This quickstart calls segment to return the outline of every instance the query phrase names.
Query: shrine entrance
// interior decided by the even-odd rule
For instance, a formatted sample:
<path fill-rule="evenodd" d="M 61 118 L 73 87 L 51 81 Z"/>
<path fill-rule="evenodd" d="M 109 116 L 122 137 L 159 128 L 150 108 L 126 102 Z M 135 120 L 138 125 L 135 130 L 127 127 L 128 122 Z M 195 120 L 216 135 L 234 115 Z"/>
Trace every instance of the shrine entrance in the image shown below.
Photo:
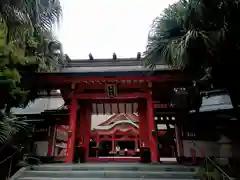
<path fill-rule="evenodd" d="M 139 161 L 140 159 L 137 153 L 140 148 L 144 146 L 149 148 L 151 153 L 151 162 L 158 162 L 159 160 L 157 138 L 156 127 L 154 119 L 153 105 L 151 93 L 126 93 L 124 94 L 118 94 L 115 96 L 110 98 L 106 98 L 106 94 L 101 94 L 78 96 L 71 99 L 69 122 L 69 129 L 71 129 L 71 135 L 68 141 L 66 162 L 70 163 L 73 161 L 75 146 L 84 147 L 85 151 L 85 157 L 87 161 Z M 93 129 L 93 124 L 91 124 L 92 114 L 133 114 L 139 118 L 139 122 L 136 122 L 137 126 L 130 131 L 120 132 L 119 129 L 114 128 L 110 130 L 105 128 L 111 128 L 114 124 L 114 122 L 108 122 L 107 125 L 102 126 L 102 130 Z M 129 146 L 125 147 L 120 143 L 124 141 L 129 142 Z M 121 147 L 120 152 L 116 152 L 116 148 L 117 146 Z"/>
<path fill-rule="evenodd" d="M 89 144 L 89 158 L 92 160 L 105 161 L 109 159 L 116 161 L 124 160 L 127 161 L 134 161 L 139 160 L 140 154 L 139 122 L 138 109 L 138 103 L 125 102 L 115 103 L 103 103 L 105 104 L 100 103 L 93 103 L 92 106 L 91 132 L 91 138 Z"/>
<path fill-rule="evenodd" d="M 165 119 L 161 122 L 161 118 L 155 121 L 155 113 L 164 111 L 164 109 L 175 110 L 170 107 L 173 87 L 177 84 L 182 84 L 190 82 L 188 77 L 180 70 L 171 68 L 167 65 L 163 64 L 156 65 L 154 72 L 142 65 L 141 54 L 137 53 L 137 58 L 117 58 L 115 52 L 113 58 L 107 59 L 94 59 L 94 58 L 82 60 L 72 60 L 67 56 L 59 72 L 49 73 L 39 73 L 34 77 L 29 77 L 35 88 L 47 90 L 60 89 L 62 97 L 65 103 L 64 106 L 67 112 L 66 116 L 62 117 L 63 124 L 66 125 L 66 137 L 64 140 L 64 157 L 66 154 L 65 162 L 72 163 L 74 158 L 74 153 L 76 146 L 83 147 L 85 153 L 82 153 L 87 160 L 91 160 L 92 156 L 96 157 L 96 153 L 91 150 L 105 145 L 109 152 L 114 151 L 117 145 L 122 149 L 130 149 L 134 151 L 144 146 L 149 148 L 151 153 L 151 162 L 159 161 L 157 137 L 159 133 L 156 128 L 156 124 L 165 124 Z M 130 131 L 121 130 L 121 128 L 117 129 L 115 125 L 108 124 L 108 126 L 115 126 L 109 128 L 107 133 L 102 130 L 98 129 L 93 130 L 91 126 L 91 118 L 93 114 L 100 114 L 99 109 L 104 114 L 117 114 L 121 113 L 137 115 L 139 120 L 137 127 L 132 126 Z M 128 142 L 127 146 L 121 142 Z M 130 125 L 130 122 L 124 124 Z M 138 128 L 138 132 L 134 131 Z M 176 140 L 180 138 L 176 137 Z"/>

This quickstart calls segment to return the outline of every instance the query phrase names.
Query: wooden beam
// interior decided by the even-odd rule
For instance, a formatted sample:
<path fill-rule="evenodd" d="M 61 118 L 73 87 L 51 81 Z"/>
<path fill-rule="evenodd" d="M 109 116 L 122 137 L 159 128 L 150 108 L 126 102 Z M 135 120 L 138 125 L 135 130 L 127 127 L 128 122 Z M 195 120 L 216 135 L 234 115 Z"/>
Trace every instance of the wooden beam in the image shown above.
<path fill-rule="evenodd" d="M 64 82 L 73 83 L 79 83 L 83 81 L 107 81 L 105 82 L 112 81 L 130 80 L 136 80 L 153 81 L 163 81 L 168 80 L 173 76 L 169 75 L 159 75 L 157 76 L 131 76 L 113 77 L 80 77 L 82 78 L 74 77 L 70 78 L 66 77 L 62 77 Z"/>
<path fill-rule="evenodd" d="M 98 109 L 97 103 L 95 104 L 96 110 L 96 114 L 98 115 L 99 114 Z"/>
<path fill-rule="evenodd" d="M 102 103 L 116 103 L 116 98 L 109 98 L 107 99 L 89 99 L 88 102 L 91 103 L 99 103 L 97 104 Z M 138 99 L 117 99 L 117 103 L 137 103 L 138 101 Z"/>
<path fill-rule="evenodd" d="M 38 82 L 41 81 L 43 85 L 44 84 L 53 84 L 53 85 L 69 83 L 81 83 L 84 81 L 107 81 L 105 82 L 128 80 L 138 80 L 149 81 L 164 82 L 172 79 L 175 75 L 163 74 L 164 75 L 150 76 L 130 76 L 112 77 L 72 77 L 66 77 L 63 75 L 57 75 L 39 76 L 38 78 Z"/>
<path fill-rule="evenodd" d="M 120 110 L 119 103 L 117 103 L 117 112 L 120 113 Z"/>
<path fill-rule="evenodd" d="M 113 114 L 112 105 L 111 103 L 110 106 L 110 113 Z"/>
<path fill-rule="evenodd" d="M 115 97 L 113 98 L 109 98 L 106 93 L 80 93 L 76 94 L 72 94 L 67 97 L 70 98 L 82 99 L 91 100 L 98 100 L 107 99 L 122 100 L 126 100 L 131 99 L 136 100 L 142 98 L 146 99 L 147 98 L 151 97 L 152 96 L 148 93 L 127 93 L 119 94 Z"/>
<path fill-rule="evenodd" d="M 102 104 L 103 108 L 103 114 L 107 113 L 106 112 L 105 108 L 105 104 L 104 103 Z"/>
<path fill-rule="evenodd" d="M 100 90 L 104 89 L 104 91 L 106 86 L 105 83 L 97 84 L 99 83 L 93 83 L 89 84 L 85 83 L 78 83 L 78 89 L 77 87 L 76 92 L 81 91 L 87 89 L 96 90 Z M 148 89 L 148 84 L 146 83 L 135 83 L 127 84 L 123 84 L 116 82 L 118 83 L 118 87 L 119 91 L 121 89 Z"/>

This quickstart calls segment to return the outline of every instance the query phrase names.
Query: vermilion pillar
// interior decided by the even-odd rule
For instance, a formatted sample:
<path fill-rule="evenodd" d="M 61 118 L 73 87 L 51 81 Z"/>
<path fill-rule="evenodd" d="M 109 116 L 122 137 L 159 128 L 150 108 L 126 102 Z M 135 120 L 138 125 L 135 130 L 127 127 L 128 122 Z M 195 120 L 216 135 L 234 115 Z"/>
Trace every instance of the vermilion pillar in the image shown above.
<path fill-rule="evenodd" d="M 79 127 L 80 125 L 79 130 L 79 138 L 80 136 L 79 141 L 80 139 L 79 143 L 80 148 L 81 147 L 85 147 L 85 142 L 86 140 L 84 134 L 85 136 L 86 130 L 85 128 L 86 124 L 86 115 L 85 110 L 86 110 L 84 105 L 81 104 L 80 107 L 80 112 L 79 110 L 80 116 L 80 118 Z"/>
<path fill-rule="evenodd" d="M 91 136 L 91 122 L 92 112 L 92 108 L 91 104 L 86 104 L 86 112 L 85 110 L 86 116 L 86 122 L 85 126 L 86 125 L 84 128 L 86 129 L 86 134 L 84 135 L 86 140 L 85 146 L 86 150 L 86 157 L 87 155 L 86 159 L 88 158 L 89 154 L 89 144 Z"/>
<path fill-rule="evenodd" d="M 149 147 L 149 142 L 148 123 L 146 115 L 146 103 L 144 101 L 140 101 L 138 104 L 139 123 L 139 133 L 140 143 L 140 147 L 144 145 L 145 147 Z"/>
<path fill-rule="evenodd" d="M 112 152 L 116 151 L 115 150 L 115 135 L 113 133 L 112 138 Z"/>
<path fill-rule="evenodd" d="M 75 141 L 76 129 L 76 119 L 77 105 L 77 101 L 74 97 L 71 101 L 71 105 L 69 107 L 69 113 L 70 111 L 69 120 L 69 125 L 68 134 L 67 151 L 66 161 L 67 163 L 71 163 L 73 162 Z"/>
<path fill-rule="evenodd" d="M 96 140 L 96 147 L 98 147 L 99 149 L 100 138 L 98 134 L 97 133 Z"/>
<path fill-rule="evenodd" d="M 83 146 L 85 149 L 86 153 L 85 154 L 87 159 L 88 157 L 89 148 L 89 144 L 91 133 L 91 108 L 86 102 L 82 102 L 80 106 L 81 107 L 80 112 L 80 130 L 80 146 Z"/>
<path fill-rule="evenodd" d="M 147 117 L 148 121 L 149 137 L 149 146 L 151 153 L 151 161 L 154 162 L 159 162 L 158 147 L 157 141 L 157 137 L 156 132 L 157 134 L 156 127 L 154 117 L 154 111 L 153 113 L 154 108 L 153 105 L 152 98 L 150 95 L 148 99 L 147 97 Z M 155 134 L 152 133 L 155 132 Z"/>
<path fill-rule="evenodd" d="M 96 136 L 96 147 L 99 147 L 99 141 L 100 139 L 98 133 Z"/>
<path fill-rule="evenodd" d="M 134 142 L 135 140 L 135 152 L 138 148 L 138 137 L 136 135 Z"/>

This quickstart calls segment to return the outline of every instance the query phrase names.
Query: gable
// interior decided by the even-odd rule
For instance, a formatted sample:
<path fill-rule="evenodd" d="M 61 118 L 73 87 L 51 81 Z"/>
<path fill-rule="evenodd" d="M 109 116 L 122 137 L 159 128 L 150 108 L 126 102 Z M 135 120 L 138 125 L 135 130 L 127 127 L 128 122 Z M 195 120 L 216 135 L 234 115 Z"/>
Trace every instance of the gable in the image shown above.
<path fill-rule="evenodd" d="M 138 123 L 139 122 L 138 117 L 137 115 L 129 113 L 130 114 L 126 113 L 128 114 L 124 113 L 118 113 L 120 114 L 115 114 L 109 118 L 109 119 L 102 123 L 97 126 L 104 126 L 114 124 L 116 122 L 125 120 L 129 120 L 135 123 Z"/>
<path fill-rule="evenodd" d="M 100 135 L 117 134 L 115 135 L 121 134 L 122 136 L 123 132 L 125 135 L 125 133 L 130 134 L 138 134 L 138 128 L 131 125 L 127 125 L 129 126 L 126 126 L 122 128 L 119 127 L 121 126 L 115 126 L 109 129 L 94 129 L 94 132 L 98 132 L 96 133 Z M 103 126 L 101 127 L 105 127 L 107 126 Z"/>
<path fill-rule="evenodd" d="M 135 123 L 130 120 L 121 120 L 123 121 L 118 121 L 113 123 L 113 124 L 98 126 L 93 129 L 96 130 L 109 130 L 115 128 L 120 128 L 118 129 L 125 128 L 123 129 L 128 128 L 130 127 L 128 126 L 131 126 L 138 129 L 138 127 L 139 129 L 138 124 Z"/>

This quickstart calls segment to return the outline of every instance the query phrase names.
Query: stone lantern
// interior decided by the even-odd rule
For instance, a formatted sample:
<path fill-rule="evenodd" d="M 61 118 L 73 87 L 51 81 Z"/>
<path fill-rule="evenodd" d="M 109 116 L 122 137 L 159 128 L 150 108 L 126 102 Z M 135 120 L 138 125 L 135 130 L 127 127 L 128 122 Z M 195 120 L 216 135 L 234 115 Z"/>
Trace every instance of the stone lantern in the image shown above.
<path fill-rule="evenodd" d="M 219 155 L 217 159 L 218 163 L 221 165 L 227 165 L 228 163 L 228 158 L 231 158 L 232 156 L 232 141 L 227 137 L 223 135 L 221 135 L 219 141 L 218 139 L 217 143 L 219 146 Z"/>

